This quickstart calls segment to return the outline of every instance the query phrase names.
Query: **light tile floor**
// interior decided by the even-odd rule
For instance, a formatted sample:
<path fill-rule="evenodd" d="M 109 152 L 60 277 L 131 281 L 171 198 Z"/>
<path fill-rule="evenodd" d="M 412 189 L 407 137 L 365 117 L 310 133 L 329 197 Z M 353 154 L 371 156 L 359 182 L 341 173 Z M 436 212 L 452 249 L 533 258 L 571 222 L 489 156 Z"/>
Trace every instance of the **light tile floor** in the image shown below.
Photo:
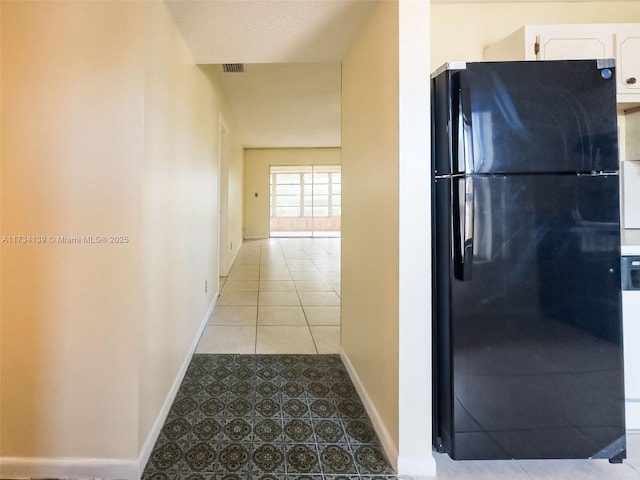
<path fill-rule="evenodd" d="M 198 345 L 196 353 L 242 353 L 327 354 L 339 353 L 340 333 L 340 238 L 272 238 L 244 242 L 228 276 L 220 279 L 220 297 Z"/>
<path fill-rule="evenodd" d="M 610 464 L 605 460 L 523 460 L 501 461 L 453 461 L 445 454 L 434 454 L 437 466 L 437 479 L 474 480 L 640 480 L 640 431 L 627 432 L 627 459 L 621 464 Z"/>

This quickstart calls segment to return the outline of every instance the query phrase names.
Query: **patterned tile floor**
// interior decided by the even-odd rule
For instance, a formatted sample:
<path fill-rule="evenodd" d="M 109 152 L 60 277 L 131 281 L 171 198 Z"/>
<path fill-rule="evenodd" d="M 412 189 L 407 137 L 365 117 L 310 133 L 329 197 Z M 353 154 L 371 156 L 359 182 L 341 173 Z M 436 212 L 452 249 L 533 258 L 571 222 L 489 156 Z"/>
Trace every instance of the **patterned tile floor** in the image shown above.
<path fill-rule="evenodd" d="M 338 355 L 279 355 L 195 354 L 143 474 L 142 480 L 183 480 L 282 479 L 289 480 L 388 479 L 395 478 L 393 471 L 385 460 L 373 427 Z"/>

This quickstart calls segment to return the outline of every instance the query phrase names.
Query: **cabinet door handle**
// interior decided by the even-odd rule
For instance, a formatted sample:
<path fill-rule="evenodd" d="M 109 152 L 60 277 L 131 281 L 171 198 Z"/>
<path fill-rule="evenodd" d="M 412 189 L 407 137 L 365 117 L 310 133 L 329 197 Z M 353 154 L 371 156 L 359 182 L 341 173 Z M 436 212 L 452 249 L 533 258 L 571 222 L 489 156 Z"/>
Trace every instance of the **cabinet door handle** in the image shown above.
<path fill-rule="evenodd" d="M 625 81 L 627 84 L 632 85 L 636 84 L 637 80 L 635 77 L 631 77 L 627 79 Z"/>

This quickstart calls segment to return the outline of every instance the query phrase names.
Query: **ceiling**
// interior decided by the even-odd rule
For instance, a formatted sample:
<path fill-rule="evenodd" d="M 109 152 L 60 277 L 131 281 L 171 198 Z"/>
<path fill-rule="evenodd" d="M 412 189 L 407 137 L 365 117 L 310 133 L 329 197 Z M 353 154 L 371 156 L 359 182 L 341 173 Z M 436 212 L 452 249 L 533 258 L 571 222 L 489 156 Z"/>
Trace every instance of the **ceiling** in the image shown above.
<path fill-rule="evenodd" d="M 340 115 L 341 63 L 377 0 L 164 0 L 197 64 L 208 64 L 204 69 L 220 81 L 229 98 L 235 119 L 240 128 L 242 142 L 245 147 L 317 147 L 340 146 Z M 245 73 L 222 73 L 222 63 L 245 63 Z"/>
<path fill-rule="evenodd" d="M 218 77 L 228 95 L 235 119 L 241 133 L 241 141 L 245 147 L 315 147 L 340 146 L 340 63 L 377 2 L 386 0 L 164 0 L 197 64 L 210 65 L 204 69 Z M 222 63 L 245 63 L 245 73 L 222 73 Z M 432 3 L 484 3 L 488 0 L 431 0 Z M 491 0 L 492 2 L 509 1 L 557 1 L 553 0 Z"/>
<path fill-rule="evenodd" d="M 218 79 L 230 100 L 235 118 L 241 123 L 244 147 L 331 147 L 340 146 L 341 130 L 341 68 L 338 62 L 324 63 L 246 64 L 244 73 L 223 73 L 220 65 L 210 66 L 205 69 Z"/>

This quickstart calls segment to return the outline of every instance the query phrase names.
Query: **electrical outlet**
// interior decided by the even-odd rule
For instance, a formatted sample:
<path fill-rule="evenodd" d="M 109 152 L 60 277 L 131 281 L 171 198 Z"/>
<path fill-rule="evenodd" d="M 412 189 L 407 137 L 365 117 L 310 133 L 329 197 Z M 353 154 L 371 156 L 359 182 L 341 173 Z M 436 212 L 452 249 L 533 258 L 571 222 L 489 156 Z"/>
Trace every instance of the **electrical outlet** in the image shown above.
<path fill-rule="evenodd" d="M 204 293 L 207 293 L 208 289 L 208 282 L 209 281 L 205 280 L 204 287 Z"/>

